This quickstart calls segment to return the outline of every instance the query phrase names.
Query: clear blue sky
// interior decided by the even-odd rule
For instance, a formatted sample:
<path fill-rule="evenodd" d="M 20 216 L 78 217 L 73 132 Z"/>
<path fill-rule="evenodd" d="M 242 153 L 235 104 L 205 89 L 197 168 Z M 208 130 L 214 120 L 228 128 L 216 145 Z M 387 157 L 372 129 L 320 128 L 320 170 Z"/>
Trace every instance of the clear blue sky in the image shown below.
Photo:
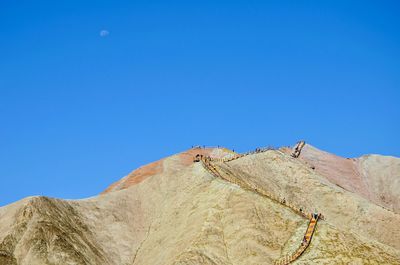
<path fill-rule="evenodd" d="M 352 157 L 372 153 L 400 156 L 400 7 L 399 1 L 128 1 L 23 1 L 1 0 L 0 8 L 0 206 L 30 195 L 44 195 L 65 198 L 81 198 L 96 195 L 110 184 L 139 166 L 196 145 L 222 145 L 242 151 L 268 145 L 290 145 L 302 138 L 318 147 L 340 155 Z M 110 33 L 100 36 L 102 29 Z"/>

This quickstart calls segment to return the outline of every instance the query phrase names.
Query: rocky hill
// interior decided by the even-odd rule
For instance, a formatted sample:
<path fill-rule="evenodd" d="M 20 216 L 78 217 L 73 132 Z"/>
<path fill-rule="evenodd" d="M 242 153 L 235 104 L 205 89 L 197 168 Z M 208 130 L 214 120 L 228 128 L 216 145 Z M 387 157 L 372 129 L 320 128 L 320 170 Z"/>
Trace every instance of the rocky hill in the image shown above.
<path fill-rule="evenodd" d="M 0 208 L 0 265 L 73 264 L 151 265 L 206 264 L 248 265 L 253 264 L 370 264 L 400 264 L 400 158 L 367 154 L 359 158 L 343 158 L 327 153 L 307 144 L 292 148 L 260 149 L 242 156 L 224 148 L 194 148 L 139 168 L 109 187 L 100 196 L 79 200 L 63 200 L 45 197 L 30 197 Z"/>

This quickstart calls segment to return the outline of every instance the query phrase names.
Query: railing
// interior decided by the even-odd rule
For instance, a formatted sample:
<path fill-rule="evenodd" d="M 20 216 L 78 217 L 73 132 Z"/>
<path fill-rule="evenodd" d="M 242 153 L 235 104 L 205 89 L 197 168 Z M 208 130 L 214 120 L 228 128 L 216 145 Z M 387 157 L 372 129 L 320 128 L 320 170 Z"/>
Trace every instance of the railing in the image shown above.
<path fill-rule="evenodd" d="M 194 162 L 198 162 L 202 159 L 209 159 L 210 161 L 217 162 L 229 162 L 246 156 L 259 153 L 265 152 L 271 150 L 276 150 L 274 149 L 276 148 L 268 146 L 270 147 L 256 148 L 254 151 L 250 151 L 245 153 L 239 154 L 240 153 L 235 153 L 227 157 L 221 158 L 213 158 L 206 156 L 201 155 L 199 154 L 194 158 Z M 202 147 L 194 147 L 194 149 L 197 148 L 204 148 Z M 222 148 L 220 147 L 218 146 L 218 148 Z"/>
<path fill-rule="evenodd" d="M 293 254 L 289 254 L 281 258 L 274 262 L 275 265 L 286 265 L 292 263 L 302 255 L 310 244 L 313 235 L 315 231 L 317 222 L 320 217 L 320 214 L 312 214 L 306 231 L 301 244 L 300 245 Z"/>
<path fill-rule="evenodd" d="M 301 151 L 305 144 L 305 141 L 299 141 L 296 145 L 291 155 L 294 158 L 298 158 L 300 155 Z"/>
<path fill-rule="evenodd" d="M 245 189 L 250 191 L 255 192 L 291 209 L 292 210 L 303 217 L 310 218 L 309 223 L 301 244 L 293 254 L 289 254 L 279 259 L 273 264 L 278 265 L 284 265 L 289 264 L 294 261 L 302 255 L 309 245 L 315 230 L 318 219 L 322 219 L 324 217 L 319 213 L 314 213 L 306 214 L 303 209 L 288 202 L 287 202 L 285 198 L 280 198 L 274 195 L 256 187 L 254 184 L 248 183 L 236 177 L 232 174 L 225 171 L 223 172 L 214 164 L 211 162 L 226 162 L 234 160 L 244 156 L 256 153 L 263 152 L 267 151 L 272 149 L 258 149 L 258 150 L 237 156 L 235 158 L 225 159 L 214 159 L 210 157 L 206 157 L 202 156 L 199 159 L 206 170 L 216 177 L 218 177 L 235 184 Z"/>
<path fill-rule="evenodd" d="M 201 157 L 201 161 L 206 170 L 215 176 L 223 179 L 227 181 L 235 184 L 247 190 L 253 191 L 274 201 L 293 210 L 296 213 L 303 217 L 308 218 L 311 216 L 305 213 L 306 212 L 304 207 L 300 207 L 293 204 L 286 200 L 286 198 L 284 197 L 275 196 L 275 195 L 257 187 L 254 184 L 246 182 L 243 180 L 239 179 L 231 174 L 227 172 L 221 173 L 221 172 L 216 165 L 211 162 L 220 161 L 209 157 Z M 222 161 L 225 162 L 227 161 Z"/>

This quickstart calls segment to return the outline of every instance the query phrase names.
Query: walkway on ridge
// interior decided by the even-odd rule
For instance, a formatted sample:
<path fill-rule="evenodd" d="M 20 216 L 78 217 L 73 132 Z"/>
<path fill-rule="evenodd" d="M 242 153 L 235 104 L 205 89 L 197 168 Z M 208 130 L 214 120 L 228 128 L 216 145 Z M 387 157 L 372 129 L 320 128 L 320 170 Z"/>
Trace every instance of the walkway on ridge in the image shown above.
<path fill-rule="evenodd" d="M 209 157 L 196 156 L 194 160 L 196 162 L 202 162 L 203 167 L 213 175 L 235 184 L 243 188 L 257 193 L 283 205 L 288 207 L 301 216 L 306 218 L 310 218 L 307 229 L 302 240 L 301 244 L 294 253 L 285 255 L 277 260 L 274 264 L 277 265 L 284 265 L 292 263 L 302 255 L 310 244 L 313 235 L 315 231 L 317 223 L 322 214 L 312 213 L 308 214 L 304 213 L 301 209 L 273 195 L 268 193 L 240 180 L 231 174 L 232 173 L 225 172 L 222 174 L 215 164 L 211 163 L 214 161 L 219 162 L 228 162 L 242 157 L 248 155 L 256 153 L 263 152 L 270 150 L 271 149 L 256 149 L 256 151 L 254 152 L 247 153 L 243 155 L 238 155 L 225 159 L 213 159 Z M 297 145 L 294 152 L 295 156 L 291 155 L 296 158 L 300 155 L 301 150 L 304 145 L 304 141 L 300 141 Z"/>

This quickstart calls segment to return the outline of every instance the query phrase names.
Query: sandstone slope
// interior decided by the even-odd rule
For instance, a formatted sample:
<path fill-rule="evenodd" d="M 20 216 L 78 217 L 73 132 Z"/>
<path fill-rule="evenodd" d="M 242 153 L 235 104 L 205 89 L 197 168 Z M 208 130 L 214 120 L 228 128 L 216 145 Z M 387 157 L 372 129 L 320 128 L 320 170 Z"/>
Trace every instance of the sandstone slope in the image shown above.
<path fill-rule="evenodd" d="M 351 179 L 353 175 L 346 175 L 348 179 L 335 178 L 322 169 L 330 163 L 315 162 L 319 151 L 313 152 L 314 160 L 308 158 L 313 147 L 307 145 L 298 159 L 293 158 L 284 150 L 274 150 L 250 155 L 225 163 L 215 162 L 222 174 L 228 174 L 239 182 L 257 189 L 250 189 L 216 177 L 205 169 L 201 163 L 193 163 L 193 156 L 199 153 L 217 158 L 233 156 L 231 151 L 222 148 L 194 149 L 164 159 L 134 171 L 113 185 L 99 196 L 81 200 L 62 200 L 43 197 L 30 197 L 0 209 L 0 264 L 34 265 L 39 264 L 113 264 L 117 265 L 198 264 L 271 264 L 280 257 L 295 250 L 301 242 L 308 221 L 291 209 L 260 194 L 264 191 L 273 194 L 308 212 L 317 210 L 325 215 L 325 220 L 319 222 L 313 239 L 308 249 L 295 263 L 300 264 L 400 264 L 400 216 L 396 210 L 400 197 L 395 189 L 396 181 L 398 158 L 389 161 L 385 158 L 377 156 L 359 158 L 359 163 L 369 188 L 366 194 L 360 181 Z M 341 164 L 329 165 L 333 170 L 340 171 Z M 376 195 L 385 195 L 385 199 L 377 200 Z M 382 204 L 383 200 L 391 204 Z"/>

